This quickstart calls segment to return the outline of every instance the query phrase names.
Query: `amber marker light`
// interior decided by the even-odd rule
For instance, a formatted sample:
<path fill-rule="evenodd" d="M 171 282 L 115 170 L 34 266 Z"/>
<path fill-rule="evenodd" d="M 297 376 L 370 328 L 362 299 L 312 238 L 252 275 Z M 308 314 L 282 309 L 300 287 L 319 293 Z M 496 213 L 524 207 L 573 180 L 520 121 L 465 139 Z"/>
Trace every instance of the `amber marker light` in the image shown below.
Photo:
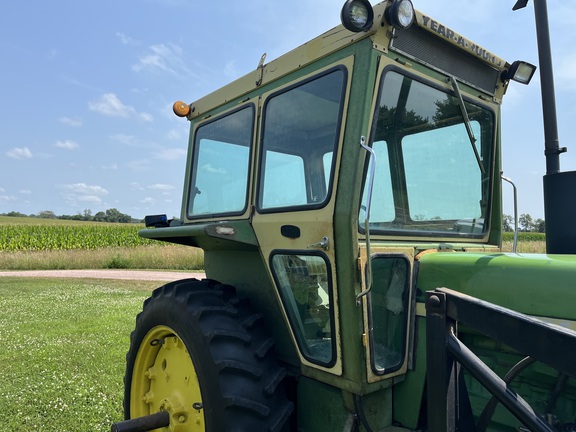
<path fill-rule="evenodd" d="M 179 117 L 187 117 L 190 112 L 190 106 L 184 102 L 180 101 L 176 101 L 173 105 L 173 112 Z"/>

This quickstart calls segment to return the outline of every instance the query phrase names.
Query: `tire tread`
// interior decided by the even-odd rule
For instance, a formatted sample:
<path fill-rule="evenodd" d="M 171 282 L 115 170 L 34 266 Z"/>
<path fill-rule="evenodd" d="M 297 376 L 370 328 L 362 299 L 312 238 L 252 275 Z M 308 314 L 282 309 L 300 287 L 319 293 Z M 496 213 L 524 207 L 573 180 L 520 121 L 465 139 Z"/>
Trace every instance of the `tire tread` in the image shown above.
<path fill-rule="evenodd" d="M 262 313 L 252 310 L 249 300 L 238 298 L 234 287 L 211 280 L 187 279 L 170 283 L 156 289 L 149 298 L 144 301 L 143 309 L 136 317 L 136 327 L 130 336 L 130 349 L 127 355 L 127 368 L 124 380 L 125 388 L 124 409 L 126 419 L 130 418 L 130 396 L 131 374 L 139 344 L 149 329 L 158 325 L 165 325 L 171 328 L 182 338 L 194 360 L 194 365 L 198 372 L 203 402 L 212 406 L 205 411 L 207 432 L 234 431 L 266 431 L 279 432 L 287 429 L 294 405 L 287 397 L 284 382 L 287 372 L 276 360 L 274 349 L 275 340 L 267 335 Z M 192 335 L 196 343 L 191 346 L 191 338 L 185 335 Z"/>

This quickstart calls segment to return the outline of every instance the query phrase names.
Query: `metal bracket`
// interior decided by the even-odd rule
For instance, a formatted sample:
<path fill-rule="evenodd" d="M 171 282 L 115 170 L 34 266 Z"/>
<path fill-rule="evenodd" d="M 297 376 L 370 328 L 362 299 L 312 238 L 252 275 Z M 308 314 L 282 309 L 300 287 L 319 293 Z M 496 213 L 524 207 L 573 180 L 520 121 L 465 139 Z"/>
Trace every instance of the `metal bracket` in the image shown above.
<path fill-rule="evenodd" d="M 567 152 L 567 147 L 555 147 L 551 148 L 546 148 L 544 152 L 545 156 L 552 155 L 558 155 Z"/>
<path fill-rule="evenodd" d="M 260 86 L 262 84 L 265 64 L 264 63 L 267 56 L 266 52 L 261 56 L 261 58 L 258 65 L 257 70 L 259 72 L 259 76 L 255 84 L 256 86 Z"/>

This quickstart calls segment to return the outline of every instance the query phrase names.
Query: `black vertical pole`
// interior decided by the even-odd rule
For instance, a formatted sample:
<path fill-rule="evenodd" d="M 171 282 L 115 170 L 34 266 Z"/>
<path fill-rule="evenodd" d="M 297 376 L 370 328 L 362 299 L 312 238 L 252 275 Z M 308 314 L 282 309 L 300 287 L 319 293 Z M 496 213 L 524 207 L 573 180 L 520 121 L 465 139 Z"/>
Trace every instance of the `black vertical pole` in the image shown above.
<path fill-rule="evenodd" d="M 561 172 L 559 158 L 560 154 L 567 151 L 565 147 L 559 147 L 559 142 L 552 59 L 547 6 L 547 0 L 534 0 L 534 6 L 538 45 L 545 141 L 546 173 L 543 179 L 546 241 L 546 252 L 550 254 L 559 254 L 576 253 L 576 227 L 573 222 L 576 215 L 576 201 L 572 198 L 576 187 L 576 172 Z"/>
<path fill-rule="evenodd" d="M 566 150 L 559 147 L 554 81 L 549 28 L 547 8 L 547 0 L 534 0 L 535 16 L 538 45 L 540 77 L 541 81 L 542 104 L 544 125 L 546 163 L 546 174 L 554 174 L 560 172 L 560 168 L 559 155 Z"/>

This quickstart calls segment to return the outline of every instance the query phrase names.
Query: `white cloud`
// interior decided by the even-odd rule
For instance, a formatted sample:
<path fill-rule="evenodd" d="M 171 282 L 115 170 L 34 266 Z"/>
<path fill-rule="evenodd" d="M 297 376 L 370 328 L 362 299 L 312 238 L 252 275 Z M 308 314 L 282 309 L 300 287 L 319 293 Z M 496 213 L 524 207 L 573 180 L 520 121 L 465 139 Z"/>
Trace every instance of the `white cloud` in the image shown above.
<path fill-rule="evenodd" d="M 26 147 L 22 148 L 15 148 L 11 150 L 6 152 L 6 155 L 11 158 L 19 160 L 25 159 L 29 159 L 33 157 L 32 152 Z"/>
<path fill-rule="evenodd" d="M 138 64 L 132 66 L 132 69 L 138 72 L 142 71 L 144 69 L 150 69 L 152 70 L 157 69 L 175 74 L 177 73 L 167 66 L 165 64 L 163 60 L 157 55 L 148 55 L 141 58 Z"/>
<path fill-rule="evenodd" d="M 181 62 L 180 56 L 182 52 L 181 48 L 175 45 L 156 44 L 149 47 L 150 52 L 140 58 L 138 63 L 132 66 L 132 69 L 137 72 L 145 70 L 168 72 L 172 74 L 178 74 L 170 65 L 171 64 Z"/>
<path fill-rule="evenodd" d="M 61 195 L 66 203 L 71 206 L 76 206 L 80 203 L 85 204 L 98 204 L 102 203 L 102 198 L 110 193 L 107 190 L 100 186 L 96 185 L 89 185 L 85 183 L 76 183 L 74 184 L 60 185 L 59 188 L 64 190 Z"/>
<path fill-rule="evenodd" d="M 108 165 L 104 165 L 100 168 L 106 171 L 113 171 L 118 170 L 118 165 L 115 163 Z"/>
<path fill-rule="evenodd" d="M 140 199 L 140 203 L 148 205 L 153 205 L 157 202 L 156 201 L 154 198 L 148 197 L 141 200 Z"/>
<path fill-rule="evenodd" d="M 136 41 L 132 38 L 121 32 L 116 32 L 116 36 L 120 39 L 121 43 L 125 45 L 138 45 L 138 42 Z"/>
<path fill-rule="evenodd" d="M 63 185 L 62 187 L 72 193 L 82 195 L 90 195 L 103 196 L 108 195 L 108 191 L 100 186 L 94 185 L 88 185 L 84 183 L 77 183 L 75 184 Z"/>
<path fill-rule="evenodd" d="M 115 93 L 105 93 L 97 99 L 90 102 L 88 104 L 90 110 L 109 117 L 124 118 L 136 117 L 141 120 L 147 122 L 153 121 L 153 116 L 144 112 L 139 113 L 132 106 L 124 104 Z"/>
<path fill-rule="evenodd" d="M 130 187 L 134 190 L 139 190 L 141 191 L 145 189 L 137 182 L 132 182 L 130 185 Z"/>
<path fill-rule="evenodd" d="M 20 194 L 27 195 L 31 195 L 32 193 L 32 191 L 31 190 L 23 189 L 19 191 Z"/>
<path fill-rule="evenodd" d="M 175 188 L 173 185 L 163 184 L 155 184 L 147 186 L 147 188 L 153 190 L 157 190 L 166 191 L 171 190 Z"/>
<path fill-rule="evenodd" d="M 66 140 L 64 141 L 57 141 L 54 145 L 54 147 L 60 148 L 68 150 L 73 150 L 79 147 L 79 145 L 77 142 L 70 140 Z"/>
<path fill-rule="evenodd" d="M 140 119 L 146 122 L 152 122 L 154 118 L 153 117 L 152 115 L 144 112 L 140 113 L 138 115 Z"/>
<path fill-rule="evenodd" d="M 105 93 L 98 99 L 89 103 L 89 109 L 106 116 L 115 117 L 128 117 L 134 114 L 135 112 L 134 108 L 126 105 L 113 93 Z"/>
<path fill-rule="evenodd" d="M 83 125 L 83 121 L 80 119 L 76 118 L 64 117 L 59 117 L 58 121 L 68 126 L 73 127 L 80 127 Z"/>
<path fill-rule="evenodd" d="M 149 46 L 149 52 L 141 57 L 138 62 L 131 67 L 136 72 L 165 73 L 176 76 L 190 77 L 194 75 L 185 63 L 183 55 L 183 49 L 179 46 L 175 44 L 157 44 Z"/>

